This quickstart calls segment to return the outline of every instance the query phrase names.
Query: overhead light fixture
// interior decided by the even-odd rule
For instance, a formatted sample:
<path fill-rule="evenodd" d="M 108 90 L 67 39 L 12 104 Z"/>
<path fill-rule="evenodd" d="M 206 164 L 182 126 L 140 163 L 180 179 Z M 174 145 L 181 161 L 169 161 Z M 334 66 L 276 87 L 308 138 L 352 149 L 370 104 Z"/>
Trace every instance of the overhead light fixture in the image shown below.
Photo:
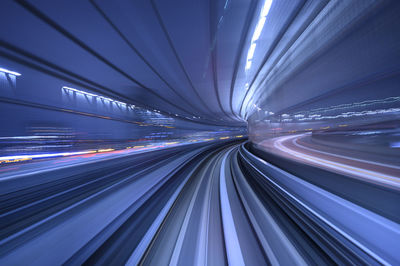
<path fill-rule="evenodd" d="M 270 10 L 272 4 L 272 0 L 266 0 L 264 3 L 261 13 L 261 17 L 266 17 L 268 14 Z"/>
<path fill-rule="evenodd" d="M 21 74 L 17 72 L 12 71 L 2 68 L 0 68 L 0 72 L 1 72 L 12 75 L 17 76 L 21 76 Z"/>
<path fill-rule="evenodd" d="M 62 89 L 64 89 L 66 91 L 71 91 L 82 94 L 89 96 L 95 97 L 99 97 L 99 95 L 94 94 L 87 92 L 75 89 L 76 88 L 66 87 L 68 86 L 63 86 Z"/>
<path fill-rule="evenodd" d="M 248 52 L 247 60 L 245 70 L 246 70 L 250 69 L 251 65 L 251 60 L 253 57 L 255 50 L 256 45 L 256 41 L 259 39 L 265 23 L 266 21 L 266 17 L 268 14 L 270 10 L 272 4 L 272 0 L 265 0 L 264 4 L 262 7 L 259 19 L 253 34 L 251 41 L 251 45 Z"/>
<path fill-rule="evenodd" d="M 254 42 L 258 40 L 260 36 L 266 20 L 266 17 L 261 17 L 258 22 L 252 38 L 252 42 Z"/>
<path fill-rule="evenodd" d="M 99 95 L 98 95 L 84 91 L 78 90 L 77 89 L 65 86 L 63 86 L 62 89 L 63 90 L 66 92 L 73 92 L 87 96 L 94 97 L 104 101 L 112 102 L 113 103 L 128 107 L 128 108 L 132 108 L 136 107 L 134 105 L 130 105 L 126 103 L 116 100 L 106 97 Z"/>
<path fill-rule="evenodd" d="M 245 69 L 247 70 L 251 68 L 252 61 L 250 60 L 249 59 L 246 63 L 246 65 Z"/>
<path fill-rule="evenodd" d="M 255 43 L 252 43 L 248 52 L 247 60 L 251 60 L 253 57 L 255 51 L 256 45 Z"/>

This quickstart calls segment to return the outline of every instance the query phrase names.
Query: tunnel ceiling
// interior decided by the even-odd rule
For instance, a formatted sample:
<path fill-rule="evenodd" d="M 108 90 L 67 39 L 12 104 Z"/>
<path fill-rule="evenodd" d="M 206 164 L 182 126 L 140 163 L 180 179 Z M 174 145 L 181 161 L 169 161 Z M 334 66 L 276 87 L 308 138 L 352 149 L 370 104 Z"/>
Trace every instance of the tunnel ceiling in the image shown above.
<path fill-rule="evenodd" d="M 13 61 L 24 60 L 45 68 L 66 73 L 70 76 L 70 85 L 82 89 L 96 90 L 119 99 L 148 107 L 182 117 L 223 124 L 241 125 L 251 112 L 257 111 L 260 101 L 277 91 L 291 76 L 296 74 L 299 66 L 303 66 L 312 55 L 303 53 L 306 49 L 314 45 L 312 38 L 305 42 L 306 38 L 320 36 L 319 40 L 329 42 L 329 36 L 321 36 L 315 28 L 316 23 L 324 23 L 328 13 L 332 17 L 324 24 L 327 31 L 337 23 L 330 12 L 344 16 L 343 10 L 351 7 L 353 18 L 373 6 L 368 0 L 356 7 L 348 1 L 311 1 L 293 0 L 267 1 L 245 0 L 168 0 L 99 0 L 83 1 L 21 0 L 16 1 L 5 1 L 0 12 L 0 20 L 4 26 L 2 30 L 7 36 L 7 41 L 1 40 L 1 55 Z M 336 26 L 342 31 L 341 25 Z M 75 79 L 79 85 L 74 84 Z"/>
<path fill-rule="evenodd" d="M 189 0 L 171 1 L 143 0 L 133 1 L 129 0 L 61 1 L 42 1 L 7 1 L 3 3 L 0 20 L 8 27 L 2 29 L 7 39 L 1 41 L 3 56 L 10 58 L 16 53 L 25 60 L 33 61 L 37 65 L 66 72 L 81 83 L 89 85 L 85 87 L 73 84 L 66 84 L 81 89 L 96 89 L 108 95 L 180 116 L 229 124 L 242 123 L 238 110 L 245 91 L 244 86 L 245 59 L 249 45 L 248 40 L 255 14 L 259 13 L 261 2 L 244 0 L 202 1 Z"/>

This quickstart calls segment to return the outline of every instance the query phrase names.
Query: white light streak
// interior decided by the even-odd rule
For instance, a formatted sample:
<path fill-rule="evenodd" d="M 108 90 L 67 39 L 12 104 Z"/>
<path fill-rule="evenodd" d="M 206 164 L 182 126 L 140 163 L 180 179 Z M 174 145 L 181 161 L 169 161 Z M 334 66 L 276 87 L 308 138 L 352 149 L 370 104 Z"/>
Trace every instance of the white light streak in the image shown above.
<path fill-rule="evenodd" d="M 248 53 L 247 60 L 251 60 L 253 57 L 255 51 L 256 45 L 255 43 L 252 43 L 249 49 Z"/>
<path fill-rule="evenodd" d="M 2 68 L 0 68 L 0 72 L 7 73 L 5 74 L 10 74 L 16 76 L 21 76 L 21 74 L 17 72 L 12 71 Z"/>
<path fill-rule="evenodd" d="M 259 38 L 264 27 L 266 21 L 266 17 L 268 14 L 270 10 L 272 4 L 272 0 L 266 0 L 261 10 L 260 16 L 253 34 L 251 41 L 251 45 L 248 52 L 245 70 L 247 70 L 251 68 L 252 61 L 251 60 L 253 57 L 255 50 L 256 46 L 256 42 Z"/>
<path fill-rule="evenodd" d="M 78 90 L 77 89 L 65 86 L 63 86 L 62 89 L 63 90 L 66 92 L 73 92 L 87 96 L 93 97 L 99 99 L 103 101 L 107 101 L 111 103 L 115 103 L 115 104 L 127 107 L 132 109 L 136 106 L 132 105 L 130 105 L 126 103 L 116 100 L 106 97 L 99 95 L 98 95 L 84 91 Z"/>
<path fill-rule="evenodd" d="M 8 156 L 0 157 L 0 161 L 7 160 L 18 160 L 31 159 L 44 158 L 48 158 L 64 156 L 80 155 L 85 154 L 93 153 L 95 151 L 83 151 L 81 152 L 70 152 L 56 153 L 42 154 L 28 155 L 24 155 Z"/>
<path fill-rule="evenodd" d="M 261 17 L 266 17 L 268 14 L 270 10 L 272 4 L 272 0 L 266 0 L 262 9 L 261 13 Z"/>
<path fill-rule="evenodd" d="M 258 22 L 252 38 L 252 42 L 254 42 L 258 40 L 260 36 L 264 26 L 266 19 L 266 17 L 261 17 Z"/>
<path fill-rule="evenodd" d="M 252 61 L 250 60 L 249 62 L 249 59 L 246 63 L 246 65 L 245 69 L 247 70 L 251 68 Z"/>

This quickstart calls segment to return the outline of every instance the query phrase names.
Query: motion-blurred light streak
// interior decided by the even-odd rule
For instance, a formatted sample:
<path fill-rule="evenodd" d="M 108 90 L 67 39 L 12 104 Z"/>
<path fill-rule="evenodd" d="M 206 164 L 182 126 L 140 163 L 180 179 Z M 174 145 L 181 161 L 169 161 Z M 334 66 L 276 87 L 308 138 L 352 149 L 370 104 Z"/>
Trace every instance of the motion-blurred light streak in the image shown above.
<path fill-rule="evenodd" d="M 9 74 L 15 76 L 21 76 L 21 74 L 17 72 L 13 71 L 3 68 L 0 67 L 0 72 L 2 72 L 6 74 Z"/>

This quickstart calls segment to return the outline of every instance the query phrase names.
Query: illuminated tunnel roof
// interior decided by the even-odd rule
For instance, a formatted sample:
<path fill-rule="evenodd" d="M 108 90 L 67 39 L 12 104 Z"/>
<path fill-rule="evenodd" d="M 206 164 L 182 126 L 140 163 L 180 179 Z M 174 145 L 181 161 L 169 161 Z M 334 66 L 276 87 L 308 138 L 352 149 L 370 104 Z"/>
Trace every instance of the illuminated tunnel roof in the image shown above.
<path fill-rule="evenodd" d="M 350 85 L 349 81 L 356 82 L 370 72 L 369 63 L 386 63 L 385 69 L 391 69 L 389 62 L 396 64 L 397 60 L 374 60 L 364 56 L 372 51 L 385 51 L 380 57 L 393 57 L 395 47 L 378 47 L 388 44 L 386 39 L 369 48 L 355 49 L 358 53 L 347 55 L 346 50 L 362 45 L 368 37 L 379 38 L 378 31 L 365 31 L 362 26 L 368 21 L 368 11 L 373 9 L 383 13 L 387 5 L 370 1 L 313 1 L 291 0 L 272 1 L 240 0 L 219 0 L 207 1 L 185 0 L 164 1 L 160 0 L 145 0 L 129 1 L 125 0 L 59 1 L 4 1 L 0 18 L 3 34 L 1 56 L 11 61 L 1 62 L 12 68 L 15 63 L 23 63 L 26 69 L 20 66 L 14 69 L 27 75 L 36 71 L 63 75 L 65 86 L 100 94 L 131 104 L 141 105 L 170 115 L 205 123 L 235 126 L 243 125 L 252 113 L 262 110 L 268 112 L 281 113 L 293 106 L 308 104 L 315 98 Z M 393 31 L 393 26 L 387 25 L 391 20 L 387 19 L 382 23 L 376 22 L 378 27 Z M 347 76 L 342 72 L 357 67 L 351 62 L 357 62 L 358 68 Z M 363 57 L 365 62 L 360 66 L 359 62 Z M 393 96 L 387 93 L 380 98 Z M 391 38 L 389 33 L 381 38 Z M 347 56 L 353 56 L 352 61 L 347 60 Z M 323 104 L 334 105 L 335 101 Z"/>

